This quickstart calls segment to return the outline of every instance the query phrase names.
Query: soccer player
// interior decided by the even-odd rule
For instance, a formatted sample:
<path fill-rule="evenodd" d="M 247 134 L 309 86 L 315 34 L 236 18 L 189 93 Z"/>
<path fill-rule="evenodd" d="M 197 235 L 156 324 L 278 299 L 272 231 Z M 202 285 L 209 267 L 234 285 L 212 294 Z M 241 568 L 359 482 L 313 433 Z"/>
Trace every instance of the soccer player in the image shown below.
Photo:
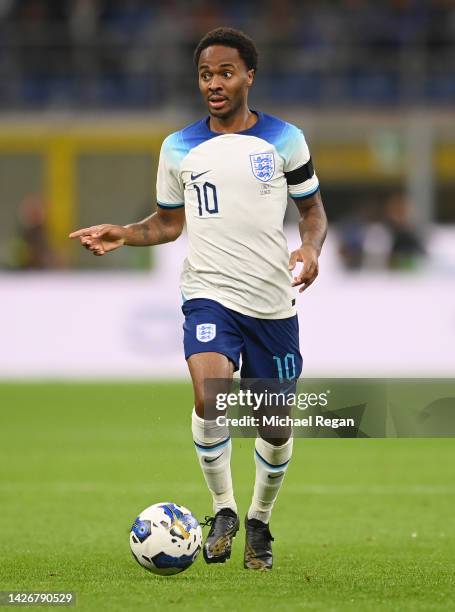
<path fill-rule="evenodd" d="M 186 221 L 188 237 L 188 253 L 180 280 L 183 299 L 185 356 L 193 382 L 195 400 L 192 415 L 192 434 L 201 469 L 213 498 L 214 515 L 209 522 L 211 527 L 203 549 L 206 563 L 222 563 L 231 556 L 232 541 L 239 528 L 238 510 L 234 496 L 230 470 L 231 442 L 228 428 L 217 425 L 215 420 L 204 418 L 204 380 L 212 378 L 231 379 L 241 360 L 241 377 L 261 379 L 298 379 L 302 366 L 293 287 L 307 288 L 318 275 L 318 258 L 325 238 L 327 222 L 321 199 L 318 181 L 304 136 L 300 129 L 280 119 L 248 108 L 248 92 L 254 81 L 258 57 L 254 42 L 241 32 L 230 28 L 218 28 L 205 35 L 196 48 L 194 56 L 198 71 L 199 87 L 208 108 L 209 116 L 166 137 L 161 148 L 157 180 L 157 211 L 142 221 L 124 226 L 104 224 L 79 230 L 69 235 L 98 257 L 122 246 L 151 246 L 173 241 L 179 237 Z M 259 434 L 255 443 L 256 475 L 252 500 L 245 519 L 246 538 L 243 566 L 248 569 L 270 569 L 272 565 L 271 534 L 269 528 L 271 513 L 292 454 L 292 437 L 263 439 Z M 299 209 L 301 245 L 289 254 L 282 227 L 289 194 Z M 291 272 L 299 261 L 302 265 L 293 278 Z"/>

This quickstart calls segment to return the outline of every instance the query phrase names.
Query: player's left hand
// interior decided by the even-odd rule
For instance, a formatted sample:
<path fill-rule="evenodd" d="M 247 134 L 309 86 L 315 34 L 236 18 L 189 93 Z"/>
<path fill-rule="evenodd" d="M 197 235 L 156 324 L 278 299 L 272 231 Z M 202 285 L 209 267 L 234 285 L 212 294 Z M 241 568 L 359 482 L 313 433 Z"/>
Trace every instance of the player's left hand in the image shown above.
<path fill-rule="evenodd" d="M 303 285 L 299 290 L 300 293 L 310 286 L 316 278 L 318 274 L 318 252 L 312 245 L 305 245 L 290 253 L 289 268 L 290 271 L 294 270 L 297 262 L 301 262 L 303 265 L 300 271 L 293 279 L 292 286 Z"/>

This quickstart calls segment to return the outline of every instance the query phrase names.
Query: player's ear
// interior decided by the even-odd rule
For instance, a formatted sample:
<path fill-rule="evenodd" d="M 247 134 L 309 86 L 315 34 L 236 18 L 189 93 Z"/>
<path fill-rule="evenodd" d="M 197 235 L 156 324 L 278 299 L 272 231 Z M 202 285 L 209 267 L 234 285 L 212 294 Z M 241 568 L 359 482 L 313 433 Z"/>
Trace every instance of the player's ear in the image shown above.
<path fill-rule="evenodd" d="M 247 85 L 250 86 L 252 85 L 254 80 L 255 70 L 253 69 L 251 69 L 247 71 Z"/>

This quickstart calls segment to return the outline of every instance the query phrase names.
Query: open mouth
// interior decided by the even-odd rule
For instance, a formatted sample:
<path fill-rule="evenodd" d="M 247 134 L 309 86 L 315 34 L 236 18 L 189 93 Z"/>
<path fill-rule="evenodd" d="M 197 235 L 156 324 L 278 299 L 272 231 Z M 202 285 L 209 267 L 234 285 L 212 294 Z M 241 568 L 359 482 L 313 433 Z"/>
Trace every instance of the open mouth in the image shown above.
<path fill-rule="evenodd" d="M 209 98 L 208 102 L 210 107 L 214 109 L 219 109 L 223 107 L 224 107 L 227 102 L 227 99 L 221 96 L 214 96 L 210 98 Z"/>

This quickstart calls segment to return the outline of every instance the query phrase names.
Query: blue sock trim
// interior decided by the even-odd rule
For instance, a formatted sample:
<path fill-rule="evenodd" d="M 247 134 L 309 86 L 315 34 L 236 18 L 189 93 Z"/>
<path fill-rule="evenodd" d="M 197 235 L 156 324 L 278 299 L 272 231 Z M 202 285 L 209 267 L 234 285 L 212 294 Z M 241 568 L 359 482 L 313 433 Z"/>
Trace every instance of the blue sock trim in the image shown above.
<path fill-rule="evenodd" d="M 277 471 L 282 469 L 286 467 L 290 461 L 290 459 L 285 462 L 281 464 L 272 464 L 265 460 L 258 452 L 256 448 L 255 449 L 255 454 L 258 459 L 262 462 L 269 468 Z"/>
<path fill-rule="evenodd" d="M 228 438 L 218 443 L 216 443 L 212 445 L 203 445 L 199 443 L 198 443 L 193 440 L 195 445 L 198 450 L 205 451 L 217 450 L 221 448 L 223 448 L 228 445 L 231 439 L 230 436 Z"/>

